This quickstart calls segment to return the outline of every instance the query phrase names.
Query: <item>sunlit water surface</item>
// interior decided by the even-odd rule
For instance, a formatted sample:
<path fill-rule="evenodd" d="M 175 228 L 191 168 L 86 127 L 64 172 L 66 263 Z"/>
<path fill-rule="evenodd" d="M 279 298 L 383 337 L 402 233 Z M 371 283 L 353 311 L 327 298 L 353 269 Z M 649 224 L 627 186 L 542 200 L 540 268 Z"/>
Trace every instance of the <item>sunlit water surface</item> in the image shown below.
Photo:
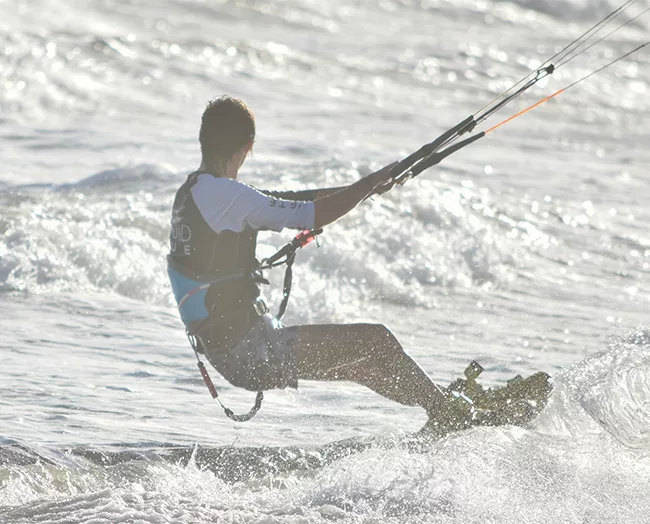
<path fill-rule="evenodd" d="M 429 523 L 647 523 L 650 512 L 650 350 L 649 312 L 650 76 L 647 50 L 639 52 L 446 160 L 444 164 L 384 196 L 366 202 L 299 254 L 287 323 L 369 321 L 385 322 L 432 377 L 447 384 L 475 357 L 484 365 L 483 385 L 493 386 L 543 369 L 555 378 L 550 404 L 530 428 L 478 428 L 422 447 L 408 437 L 426 421 L 422 411 L 393 404 L 351 383 L 303 383 L 299 390 L 270 391 L 259 415 L 249 423 L 231 423 L 206 393 L 173 305 L 164 269 L 170 205 L 176 188 L 199 161 L 197 133 L 205 101 L 226 92 L 244 99 L 256 113 L 258 131 L 253 158 L 243 167 L 241 179 L 268 189 L 342 185 L 410 152 L 475 111 L 618 6 L 617 2 L 566 0 L 466 1 L 204 1 L 17 1 L 0 3 L 0 317 L 2 321 L 0 380 L 0 523 L 64 522 Z M 648 40 L 649 21 L 642 16 L 563 68 L 496 116 L 493 124 Z M 214 374 L 224 402 L 238 412 L 250 408 L 253 394 L 234 389 Z M 262 235 L 259 254 L 268 256 L 292 236 L 286 233 Z M 266 294 L 277 308 L 281 291 L 281 270 Z M 648 7 L 637 1 L 619 20 L 626 21 Z"/>

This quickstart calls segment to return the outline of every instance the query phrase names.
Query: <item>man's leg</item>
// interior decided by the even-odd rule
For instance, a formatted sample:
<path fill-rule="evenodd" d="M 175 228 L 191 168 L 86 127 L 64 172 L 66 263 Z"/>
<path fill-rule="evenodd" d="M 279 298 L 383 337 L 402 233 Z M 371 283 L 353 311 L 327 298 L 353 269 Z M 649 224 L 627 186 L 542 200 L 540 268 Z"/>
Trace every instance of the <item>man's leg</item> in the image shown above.
<path fill-rule="evenodd" d="M 434 415 L 437 409 L 445 400 L 445 396 L 440 389 L 403 349 L 396 337 L 383 325 L 375 324 L 356 324 L 342 325 L 329 324 L 297 326 L 296 353 L 299 379 L 332 381 L 337 380 L 352 381 L 367 387 L 384 397 L 402 404 L 423 407 L 429 415 Z"/>

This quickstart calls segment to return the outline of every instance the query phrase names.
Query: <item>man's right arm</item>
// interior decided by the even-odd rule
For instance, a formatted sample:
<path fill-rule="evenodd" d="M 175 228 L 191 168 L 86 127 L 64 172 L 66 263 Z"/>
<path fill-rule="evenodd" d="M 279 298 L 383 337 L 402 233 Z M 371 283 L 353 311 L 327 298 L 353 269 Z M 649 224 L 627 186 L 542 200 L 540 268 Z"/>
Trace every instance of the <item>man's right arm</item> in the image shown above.
<path fill-rule="evenodd" d="M 337 220 L 352 210 L 363 200 L 372 193 L 375 188 L 388 182 L 391 180 L 390 170 L 397 163 L 392 163 L 346 187 L 340 189 L 321 198 L 317 198 L 314 202 L 315 210 L 315 219 L 314 228 L 317 229 L 329 224 Z"/>

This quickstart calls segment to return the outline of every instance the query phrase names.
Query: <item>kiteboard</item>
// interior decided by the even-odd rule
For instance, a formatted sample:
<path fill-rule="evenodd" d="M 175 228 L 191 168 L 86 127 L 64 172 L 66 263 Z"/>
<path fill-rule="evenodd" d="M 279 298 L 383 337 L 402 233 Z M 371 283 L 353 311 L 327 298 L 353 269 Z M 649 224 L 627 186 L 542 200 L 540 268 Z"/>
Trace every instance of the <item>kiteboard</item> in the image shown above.
<path fill-rule="evenodd" d="M 440 438 L 450 433 L 478 426 L 496 426 L 511 425 L 524 427 L 530 424 L 545 407 L 552 388 L 550 377 L 546 372 L 538 372 L 526 378 L 518 375 L 508 381 L 504 386 L 486 389 L 476 380 L 484 369 L 478 362 L 472 361 L 464 371 L 464 377 L 456 380 L 443 390 L 448 400 L 438 410 L 430 415 L 430 419 L 420 431 L 417 436 Z"/>

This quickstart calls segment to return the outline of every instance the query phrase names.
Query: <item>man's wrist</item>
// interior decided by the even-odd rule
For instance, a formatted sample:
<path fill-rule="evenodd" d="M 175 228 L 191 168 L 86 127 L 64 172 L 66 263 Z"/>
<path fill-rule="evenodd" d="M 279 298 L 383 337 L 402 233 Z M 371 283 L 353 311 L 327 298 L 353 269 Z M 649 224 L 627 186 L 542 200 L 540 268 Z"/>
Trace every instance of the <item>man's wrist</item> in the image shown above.
<path fill-rule="evenodd" d="M 374 190 L 375 186 L 374 182 L 372 181 L 371 176 L 367 176 L 360 180 L 363 184 L 364 189 L 366 193 L 367 194 L 368 194 Z"/>

